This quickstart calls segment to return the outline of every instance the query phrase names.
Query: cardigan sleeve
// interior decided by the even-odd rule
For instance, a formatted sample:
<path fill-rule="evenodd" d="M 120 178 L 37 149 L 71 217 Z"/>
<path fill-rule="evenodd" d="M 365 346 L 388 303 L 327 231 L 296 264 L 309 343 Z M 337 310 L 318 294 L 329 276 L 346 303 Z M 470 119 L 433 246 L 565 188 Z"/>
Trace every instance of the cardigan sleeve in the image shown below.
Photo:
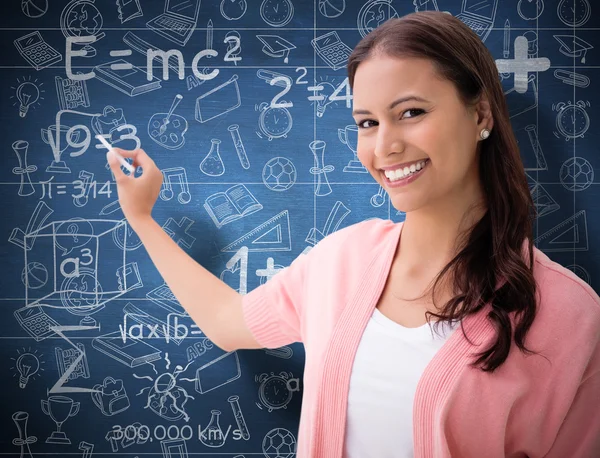
<path fill-rule="evenodd" d="M 324 260 L 335 257 L 347 239 L 363 226 L 364 222 L 359 222 L 343 228 L 331 233 L 321 240 L 306 254 L 302 254 L 295 258 L 289 266 L 279 271 L 269 280 L 243 296 L 242 304 L 244 321 L 258 343 L 265 348 L 276 348 L 296 342 L 303 342 L 303 310 L 310 300 L 308 275 L 310 271 L 310 278 L 320 278 L 319 272 L 325 268 Z"/>
<path fill-rule="evenodd" d="M 591 458 L 600 457 L 600 368 L 583 380 L 579 387 L 572 404 L 560 428 L 557 436 L 550 450 L 543 458 Z"/>
<path fill-rule="evenodd" d="M 244 295 L 242 304 L 244 317 L 247 326 L 257 341 L 265 348 L 274 348 L 293 343 L 302 341 L 300 326 L 301 309 L 305 294 L 305 280 L 309 264 L 315 247 L 306 254 L 302 254 L 295 258 L 290 265 L 276 273 L 271 279 Z"/>

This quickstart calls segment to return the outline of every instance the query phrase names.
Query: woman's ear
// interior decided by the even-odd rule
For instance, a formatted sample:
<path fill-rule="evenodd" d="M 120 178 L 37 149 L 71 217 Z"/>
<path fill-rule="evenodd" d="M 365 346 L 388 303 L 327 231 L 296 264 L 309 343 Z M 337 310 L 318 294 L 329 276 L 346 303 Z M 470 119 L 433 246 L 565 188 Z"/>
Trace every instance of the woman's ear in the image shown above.
<path fill-rule="evenodd" d="M 477 136 L 484 128 L 492 131 L 494 123 L 490 104 L 487 98 L 484 94 L 481 99 L 477 104 L 475 110 L 476 121 L 477 125 Z"/>

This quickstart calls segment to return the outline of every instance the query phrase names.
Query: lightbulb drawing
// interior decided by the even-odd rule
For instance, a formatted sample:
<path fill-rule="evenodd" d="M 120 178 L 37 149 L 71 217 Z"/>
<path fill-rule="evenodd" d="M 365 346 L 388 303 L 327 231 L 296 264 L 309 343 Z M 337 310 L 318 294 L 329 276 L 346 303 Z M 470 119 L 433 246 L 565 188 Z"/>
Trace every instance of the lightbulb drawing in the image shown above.
<path fill-rule="evenodd" d="M 317 116 L 322 117 L 325 111 L 326 107 L 330 104 L 335 101 L 330 98 L 335 91 L 335 87 L 332 83 L 326 82 L 322 82 L 317 85 L 306 89 L 314 91 L 316 95 L 308 97 L 309 100 L 317 102 Z M 315 92 L 319 91 L 318 93 Z"/>
<path fill-rule="evenodd" d="M 38 101 L 40 93 L 38 87 L 34 83 L 27 81 L 28 82 L 21 83 L 17 89 L 16 95 L 20 103 L 19 110 L 19 117 L 25 117 L 28 111 L 30 106 L 34 103 Z"/>
<path fill-rule="evenodd" d="M 17 78 L 17 84 L 16 84 L 10 88 L 13 92 L 10 98 L 13 99 L 18 99 L 13 101 L 13 106 L 19 106 L 19 116 L 24 118 L 28 112 L 30 107 L 37 102 L 37 105 L 40 105 L 41 101 L 44 100 L 44 95 L 45 91 L 43 88 L 43 82 L 38 82 L 37 78 L 32 81 L 30 76 L 29 78 Z"/>
<path fill-rule="evenodd" d="M 34 354 L 30 353 L 21 354 L 17 360 L 16 367 L 20 374 L 19 383 L 20 388 L 25 388 L 28 382 L 30 377 L 36 374 L 39 368 L 39 360 Z"/>

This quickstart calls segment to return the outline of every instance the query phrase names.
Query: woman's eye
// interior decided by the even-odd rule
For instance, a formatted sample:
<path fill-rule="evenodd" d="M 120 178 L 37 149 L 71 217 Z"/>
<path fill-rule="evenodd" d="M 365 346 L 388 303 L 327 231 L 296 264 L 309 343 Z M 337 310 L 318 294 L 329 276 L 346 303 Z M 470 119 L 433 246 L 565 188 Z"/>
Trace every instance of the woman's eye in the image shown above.
<path fill-rule="evenodd" d="M 359 121 L 357 124 L 358 127 L 361 128 L 366 128 L 370 127 L 369 123 L 375 123 L 375 121 L 367 119 L 368 120 Z"/>
<path fill-rule="evenodd" d="M 406 118 L 413 118 L 425 113 L 425 110 L 421 109 L 413 108 L 410 109 L 406 110 L 402 113 L 402 118 L 404 118 L 407 116 L 403 116 L 407 113 L 412 113 L 411 115 Z M 371 120 L 372 119 L 367 119 L 365 120 L 359 121 L 356 125 L 360 128 L 368 128 L 378 124 L 377 121 Z"/>
<path fill-rule="evenodd" d="M 416 112 L 417 114 L 408 117 L 412 118 L 424 113 L 424 110 L 415 108 L 410 108 L 412 109 L 405 110 L 403 113 L 403 115 L 410 112 Z"/>

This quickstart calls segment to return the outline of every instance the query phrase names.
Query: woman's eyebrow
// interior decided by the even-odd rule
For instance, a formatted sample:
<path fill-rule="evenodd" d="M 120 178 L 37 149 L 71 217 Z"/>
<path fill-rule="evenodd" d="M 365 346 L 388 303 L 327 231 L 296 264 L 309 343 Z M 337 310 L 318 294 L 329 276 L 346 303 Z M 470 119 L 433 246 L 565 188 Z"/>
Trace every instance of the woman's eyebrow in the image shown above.
<path fill-rule="evenodd" d="M 408 95 L 395 100 L 388 106 L 388 110 L 392 110 L 396 105 L 409 101 L 416 101 L 421 102 L 428 103 L 429 101 L 419 96 L 415 95 Z M 369 110 L 361 109 L 355 109 L 352 113 L 353 116 L 359 114 L 373 114 Z"/>

